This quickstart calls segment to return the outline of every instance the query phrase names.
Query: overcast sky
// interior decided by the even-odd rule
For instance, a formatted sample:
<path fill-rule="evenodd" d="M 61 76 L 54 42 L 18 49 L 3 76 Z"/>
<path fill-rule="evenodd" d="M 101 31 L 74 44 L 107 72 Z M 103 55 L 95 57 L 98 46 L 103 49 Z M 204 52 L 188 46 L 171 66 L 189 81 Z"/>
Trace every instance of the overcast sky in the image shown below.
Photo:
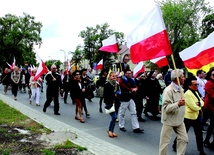
<path fill-rule="evenodd" d="M 55 59 L 59 59 L 64 62 L 64 52 L 59 49 L 66 51 L 66 56 L 69 51 L 75 51 L 77 45 L 82 43 L 82 39 L 78 36 L 81 30 L 86 30 L 87 25 L 89 27 L 94 27 L 98 24 L 100 25 L 106 23 L 106 22 L 110 25 L 110 29 L 121 32 L 127 34 L 135 27 L 142 15 L 142 11 L 149 8 L 144 4 L 148 5 L 152 5 L 154 3 L 153 0 L 90 0 L 75 0 L 77 1 L 69 0 L 39 0 L 35 1 L 27 0 L 1 0 L 0 5 L 0 17 L 2 17 L 8 13 L 14 14 L 18 16 L 22 16 L 24 12 L 36 17 L 35 21 L 40 21 L 43 25 L 41 35 L 43 42 L 39 50 L 36 46 L 35 50 L 41 58 L 42 60 Z M 211 6 L 214 6 L 214 1 L 210 0 L 211 2 Z M 69 59 L 72 55 L 68 55 Z"/>

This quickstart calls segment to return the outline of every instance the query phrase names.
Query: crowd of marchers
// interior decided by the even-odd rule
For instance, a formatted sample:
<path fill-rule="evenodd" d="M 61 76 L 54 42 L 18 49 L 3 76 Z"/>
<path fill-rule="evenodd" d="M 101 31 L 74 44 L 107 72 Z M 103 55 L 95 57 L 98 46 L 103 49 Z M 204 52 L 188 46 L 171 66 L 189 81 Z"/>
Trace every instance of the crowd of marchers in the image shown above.
<path fill-rule="evenodd" d="M 191 126 L 194 129 L 198 151 L 200 155 L 205 155 L 204 146 L 214 149 L 214 136 L 213 132 L 214 126 L 214 67 L 207 74 L 202 70 L 198 70 L 196 76 L 191 75 L 186 78 L 183 70 L 179 69 L 173 70 L 168 68 L 168 72 L 164 75 L 155 71 L 143 72 L 138 73 L 136 77 L 133 77 L 133 73 L 128 65 L 129 57 L 124 57 L 123 62 L 118 64 L 119 73 L 102 69 L 97 80 L 91 68 L 73 71 L 68 71 L 64 70 L 58 71 L 55 65 L 53 64 L 50 71 L 46 74 L 41 76 L 35 80 L 36 69 L 27 68 L 25 69 L 15 66 L 11 69 L 5 68 L 1 77 L 1 82 L 4 87 L 4 94 L 8 94 L 8 89 L 10 86 L 15 100 L 17 100 L 18 90 L 22 93 L 28 93 L 29 97 L 29 104 L 33 104 L 34 98 L 36 106 L 40 106 L 40 93 L 43 92 L 43 84 L 46 83 L 46 100 L 43 106 L 43 112 L 45 113 L 52 101 L 54 104 L 54 115 L 60 115 L 60 110 L 59 97 L 63 98 L 65 105 L 69 94 L 72 101 L 76 106 L 74 119 L 82 123 L 86 122 L 83 117 L 84 113 L 86 117 L 90 117 L 86 100 L 91 102 L 95 95 L 99 98 L 98 111 L 101 113 L 108 111 L 110 118 L 107 131 L 107 135 L 112 138 L 119 136 L 113 131 L 117 121 L 121 132 L 126 132 L 125 123 L 125 118 L 126 110 L 128 110 L 131 116 L 131 122 L 134 133 L 144 133 L 144 130 L 139 127 L 139 122 L 145 122 L 141 115 L 144 115 L 152 120 L 156 120 L 161 119 L 162 127 L 160 138 L 159 154 L 163 155 L 167 154 L 168 148 L 173 130 L 176 134 L 176 138 L 172 147 L 179 154 L 185 154 L 186 149 L 188 142 L 188 132 Z M 202 134 L 205 125 L 208 125 L 205 138 Z"/>

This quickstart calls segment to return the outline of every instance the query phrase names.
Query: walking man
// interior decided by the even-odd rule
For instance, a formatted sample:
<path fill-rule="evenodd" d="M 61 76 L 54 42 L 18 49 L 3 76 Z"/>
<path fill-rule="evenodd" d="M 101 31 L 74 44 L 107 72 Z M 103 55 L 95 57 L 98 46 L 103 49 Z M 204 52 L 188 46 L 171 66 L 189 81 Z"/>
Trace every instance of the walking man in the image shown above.
<path fill-rule="evenodd" d="M 127 109 L 130 111 L 131 115 L 131 119 L 133 130 L 136 133 L 143 133 L 144 131 L 139 128 L 139 123 L 137 117 L 136 108 L 135 103 L 133 99 L 133 93 L 136 93 L 137 89 L 135 82 L 136 81 L 132 78 L 132 74 L 131 70 L 126 70 L 125 72 L 125 76 L 123 76 L 119 82 L 119 83 L 121 90 L 121 100 L 120 98 L 121 104 L 119 110 L 119 124 L 120 130 L 125 132 L 126 130 L 124 126 L 125 124 L 125 113 Z"/>
<path fill-rule="evenodd" d="M 51 72 L 47 73 L 46 77 L 45 78 L 47 82 L 47 86 L 46 97 L 47 99 L 45 103 L 43 108 L 43 112 L 46 112 L 47 107 L 49 107 L 53 99 L 54 101 L 54 114 L 56 115 L 60 115 L 59 110 L 59 90 L 61 86 L 62 82 L 61 81 L 61 77 L 56 71 L 57 69 L 55 65 L 52 65 L 51 68 Z"/>
<path fill-rule="evenodd" d="M 172 131 L 174 130 L 176 134 L 177 138 L 177 154 L 180 155 L 184 155 L 185 153 L 188 141 L 188 137 L 186 131 L 186 129 L 184 123 L 185 105 L 185 101 L 181 95 L 180 90 L 176 76 L 176 72 L 177 70 L 178 77 L 181 85 L 185 84 L 184 83 L 185 78 L 183 72 L 183 70 L 178 69 L 175 71 L 174 69 L 171 73 L 171 79 L 172 81 L 170 85 L 166 87 L 163 93 L 162 104 L 163 102 L 162 109 L 162 116 L 161 121 L 163 125 L 162 128 L 160 137 L 159 154 L 160 155 L 167 155 L 168 147 L 172 135 Z"/>

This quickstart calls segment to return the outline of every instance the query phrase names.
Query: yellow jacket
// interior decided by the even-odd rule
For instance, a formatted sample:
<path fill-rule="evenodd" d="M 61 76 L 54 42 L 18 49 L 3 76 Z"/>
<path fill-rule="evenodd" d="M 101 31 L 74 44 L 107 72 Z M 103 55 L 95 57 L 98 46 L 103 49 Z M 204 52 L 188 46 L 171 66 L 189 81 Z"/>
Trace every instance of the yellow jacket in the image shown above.
<path fill-rule="evenodd" d="M 196 104 L 198 101 L 197 97 L 193 94 L 191 90 L 187 90 L 184 95 L 185 97 L 186 109 L 184 117 L 188 119 L 194 120 L 198 118 L 199 112 L 204 105 L 204 103 L 202 99 L 200 97 L 197 91 L 196 93 L 200 99 L 200 101 L 201 105 L 199 106 Z"/>

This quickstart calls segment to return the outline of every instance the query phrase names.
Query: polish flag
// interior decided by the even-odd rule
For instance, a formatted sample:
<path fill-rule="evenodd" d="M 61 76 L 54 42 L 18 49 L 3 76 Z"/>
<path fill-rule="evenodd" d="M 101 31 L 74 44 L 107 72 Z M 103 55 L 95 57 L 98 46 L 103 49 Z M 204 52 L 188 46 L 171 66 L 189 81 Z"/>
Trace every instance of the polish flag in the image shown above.
<path fill-rule="evenodd" d="M 106 39 L 102 41 L 103 46 L 98 50 L 103 51 L 113 53 L 117 53 L 119 51 L 118 46 L 118 45 L 115 34 L 114 34 L 110 36 Z"/>
<path fill-rule="evenodd" d="M 153 64 L 154 63 L 160 68 L 164 66 L 167 66 L 168 65 L 168 61 L 166 57 L 167 56 L 162 56 L 164 57 L 161 57 L 150 60 Z"/>
<path fill-rule="evenodd" d="M 66 74 L 68 74 L 68 72 L 70 69 L 71 68 L 69 60 L 67 60 L 67 64 L 68 64 L 66 71 Z"/>
<path fill-rule="evenodd" d="M 103 60 L 102 58 L 98 64 L 97 63 L 96 70 L 100 70 L 98 69 L 102 70 L 103 68 Z"/>
<path fill-rule="evenodd" d="M 14 62 L 13 60 L 12 67 L 14 67 L 16 65 L 16 61 L 14 56 Z"/>
<path fill-rule="evenodd" d="M 8 66 L 9 66 L 12 71 L 13 67 L 14 66 L 12 66 L 7 62 L 6 62 Z"/>
<path fill-rule="evenodd" d="M 35 75 L 34 80 L 36 81 L 42 74 L 46 74 L 48 71 L 48 70 L 44 62 L 39 58 L 39 66 Z"/>
<path fill-rule="evenodd" d="M 144 11 L 145 15 L 144 14 L 143 18 L 136 28 L 133 29 L 127 37 L 127 46 L 129 47 L 130 51 L 131 59 L 133 63 L 137 63 L 141 61 L 149 60 L 163 56 L 169 55 L 172 54 L 171 48 L 167 33 L 160 8 L 158 6 L 154 6 L 151 8 L 146 10 L 149 10 L 145 12 Z"/>
<path fill-rule="evenodd" d="M 145 71 L 144 64 L 142 61 L 140 62 L 139 62 L 135 68 L 134 67 L 133 74 L 134 78 L 140 73 Z"/>
<path fill-rule="evenodd" d="M 208 37 L 196 43 L 180 52 L 179 54 L 184 63 L 185 67 L 189 69 L 200 69 L 204 66 L 214 62 L 214 41 L 213 43 L 214 37 L 214 32 L 212 32 Z"/>

